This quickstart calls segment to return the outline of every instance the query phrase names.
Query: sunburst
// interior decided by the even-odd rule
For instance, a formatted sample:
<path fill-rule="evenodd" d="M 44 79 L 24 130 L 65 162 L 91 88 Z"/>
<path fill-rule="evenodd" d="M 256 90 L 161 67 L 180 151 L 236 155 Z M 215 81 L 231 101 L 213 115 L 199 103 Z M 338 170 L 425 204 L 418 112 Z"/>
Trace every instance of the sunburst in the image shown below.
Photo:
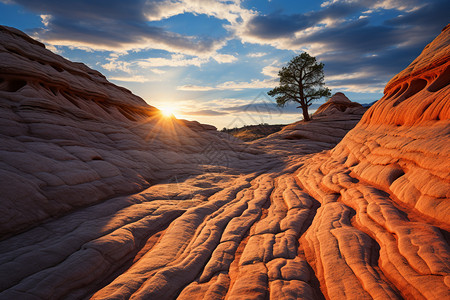
<path fill-rule="evenodd" d="M 161 109 L 160 107 L 161 114 L 165 117 L 174 117 L 174 109 L 171 107 L 162 107 Z"/>

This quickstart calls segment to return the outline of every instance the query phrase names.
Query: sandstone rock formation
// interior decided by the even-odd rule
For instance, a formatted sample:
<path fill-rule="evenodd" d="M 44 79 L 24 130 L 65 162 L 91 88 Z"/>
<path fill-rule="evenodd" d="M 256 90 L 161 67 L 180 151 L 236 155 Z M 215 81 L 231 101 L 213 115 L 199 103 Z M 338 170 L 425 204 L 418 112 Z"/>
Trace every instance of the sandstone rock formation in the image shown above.
<path fill-rule="evenodd" d="M 386 88 L 384 97 L 368 110 L 358 125 L 345 136 L 346 131 L 357 123 L 358 115 L 335 109 L 333 114 L 326 113 L 307 124 L 297 123 L 264 139 L 246 144 L 198 123 L 162 118 L 157 111 L 129 92 L 110 83 L 97 72 L 54 55 L 22 33 L 10 28 L 0 27 L 0 114 L 0 191 L 2 215 L 0 247 L 0 299 L 324 299 L 432 299 L 447 298 L 450 292 L 449 205 L 449 92 L 448 80 L 450 28 L 445 29 L 407 69 L 392 79 Z M 322 151 L 334 146 L 345 134 L 344 138 L 332 151 Z"/>
<path fill-rule="evenodd" d="M 161 117 L 156 108 L 150 106 L 129 91 L 108 82 L 104 76 L 82 64 L 71 62 L 46 50 L 42 44 L 31 39 L 20 31 L 0 26 L 0 99 L 0 132 L 1 136 L 0 153 L 0 189 L 1 201 L 0 235 L 6 235 L 20 231 L 41 222 L 67 213 L 77 208 L 93 204 L 112 197 L 140 191 L 155 183 L 173 176 L 191 175 L 200 172 L 199 166 L 211 164 L 215 157 L 207 157 L 210 152 L 217 150 L 228 157 L 227 166 L 238 161 L 245 165 L 253 155 L 228 136 L 217 132 L 213 126 Z"/>
<path fill-rule="evenodd" d="M 336 93 L 325 103 L 321 105 L 313 115 L 312 120 L 308 122 L 300 121 L 294 123 L 286 126 L 280 131 L 252 143 L 253 145 L 266 150 L 270 149 L 280 155 L 285 155 L 292 152 L 294 149 L 298 152 L 303 154 L 310 153 L 315 153 L 327 148 L 331 148 L 341 141 L 345 134 L 357 124 L 367 109 L 357 102 L 352 102 L 342 93 Z"/>
<path fill-rule="evenodd" d="M 313 115 L 314 116 L 331 115 L 339 113 L 354 114 L 364 114 L 366 110 L 362 105 L 356 102 L 350 101 L 342 92 L 338 92 L 333 95 L 328 101 L 320 106 Z"/>
<path fill-rule="evenodd" d="M 368 110 L 360 122 L 332 151 L 314 156 L 297 174 L 297 178 L 306 192 L 313 196 L 321 205 L 307 233 L 301 238 L 300 243 L 321 284 L 321 290 L 330 298 L 339 299 L 348 295 L 385 299 L 400 296 L 410 299 L 436 299 L 447 298 L 450 294 L 450 250 L 449 246 L 450 212 L 450 145 L 449 141 L 450 115 L 449 59 L 450 55 L 450 27 L 447 26 L 439 36 L 425 48 L 421 55 L 386 85 L 384 97 Z"/>

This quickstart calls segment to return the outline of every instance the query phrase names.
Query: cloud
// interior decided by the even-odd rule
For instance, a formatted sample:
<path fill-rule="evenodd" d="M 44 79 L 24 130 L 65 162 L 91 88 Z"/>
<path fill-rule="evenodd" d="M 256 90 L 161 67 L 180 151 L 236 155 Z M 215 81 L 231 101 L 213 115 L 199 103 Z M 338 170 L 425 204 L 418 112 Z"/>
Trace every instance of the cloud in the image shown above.
<path fill-rule="evenodd" d="M 156 57 L 144 59 L 139 59 L 133 62 L 121 61 L 120 56 L 113 52 L 112 57 L 106 59 L 110 62 L 100 66 L 109 71 L 121 71 L 130 74 L 138 67 L 160 75 L 165 73 L 166 71 L 157 68 L 160 67 L 181 67 L 194 66 L 199 67 L 211 61 L 209 58 L 195 57 L 191 57 L 181 54 L 173 54 L 168 58 L 160 57 Z M 229 63 L 237 61 L 237 58 L 232 55 L 224 54 L 217 54 L 212 57 L 219 63 Z M 189 86 L 187 85 L 185 90 L 189 90 Z"/>
<path fill-rule="evenodd" d="M 156 74 L 161 75 L 166 73 L 166 71 L 164 70 L 159 69 L 155 68 L 151 69 L 147 69 L 150 71 Z"/>
<path fill-rule="evenodd" d="M 271 78 L 272 79 L 259 80 L 255 79 L 248 82 L 242 81 L 230 81 L 224 82 L 214 87 L 212 86 L 185 85 L 177 87 L 177 90 L 188 91 L 200 91 L 223 90 L 233 90 L 237 91 L 247 89 L 256 89 L 269 88 L 273 88 L 277 85 L 277 81 Z"/>
<path fill-rule="evenodd" d="M 185 91 L 200 91 L 223 90 L 231 90 L 238 91 L 246 89 L 260 89 L 273 88 L 278 85 L 278 73 L 281 67 L 278 60 L 274 60 L 271 64 L 267 66 L 262 69 L 261 73 L 271 78 L 261 80 L 255 79 L 248 81 L 227 81 L 219 84 L 215 86 L 187 85 L 178 86 L 176 90 Z"/>
<path fill-rule="evenodd" d="M 334 89 L 358 91 L 378 92 L 382 91 L 384 84 L 393 76 L 408 65 L 420 53 L 424 46 L 432 40 L 448 22 L 448 12 L 450 8 L 450 2 L 443 0 L 437 0 L 424 2 L 415 0 L 386 1 L 352 0 L 337 0 L 324 2 L 320 10 L 298 14 L 282 14 L 278 12 L 253 17 L 242 27 L 236 29 L 240 34 L 242 41 L 247 42 L 270 45 L 282 50 L 306 51 L 325 64 L 325 81 Z M 275 72 L 275 68 L 267 66 L 263 73 L 269 76 Z M 361 78 L 348 78 L 349 74 L 364 74 Z M 328 76 L 332 76 L 336 78 L 329 81 Z"/>
<path fill-rule="evenodd" d="M 204 14 L 219 19 L 226 20 L 232 24 L 238 23 L 243 18 L 248 18 L 256 13 L 252 11 L 242 8 L 239 0 L 235 1 L 227 1 L 205 0 L 200 1 L 196 0 L 187 0 L 173 1 L 147 1 L 145 9 L 145 16 L 150 21 L 155 21 L 165 19 L 179 14 L 188 13 Z"/>
<path fill-rule="evenodd" d="M 212 57 L 219 63 L 230 63 L 234 62 L 238 60 L 238 58 L 232 55 L 226 54 L 217 54 Z"/>
<path fill-rule="evenodd" d="M 83 0 L 71 1 L 42 0 L 38 1 L 30 0 L 3 0 L 4 3 L 21 5 L 26 9 L 41 15 L 44 28 L 38 28 L 29 33 L 35 37 L 49 44 L 90 48 L 96 50 L 122 51 L 136 49 L 159 49 L 193 55 L 206 55 L 213 54 L 227 43 L 227 37 L 216 38 L 211 36 L 191 36 L 168 31 L 159 25 L 152 25 L 154 21 L 185 13 L 204 14 L 221 20 L 225 23 L 235 24 L 254 15 L 253 11 L 242 8 L 239 1 L 229 1 L 225 2 L 210 0 L 197 1 L 193 0 L 167 1 L 154 0 L 148 1 L 144 0 L 124 1 L 120 0 L 100 1 Z"/>
<path fill-rule="evenodd" d="M 419 9 L 424 6 L 423 1 L 413 0 L 384 0 L 382 1 L 377 1 L 377 2 L 373 4 L 373 8 L 377 9 L 380 8 L 388 10 L 389 9 L 395 9 L 400 11 L 411 12 L 416 10 Z"/>
<path fill-rule="evenodd" d="M 203 64 L 207 63 L 209 60 L 208 58 L 194 57 L 190 57 L 180 54 L 174 54 L 169 58 L 158 57 L 152 58 L 137 60 L 136 64 L 140 67 L 144 68 L 153 67 L 176 67 L 195 66 L 199 67 Z"/>
<path fill-rule="evenodd" d="M 215 90 L 215 88 L 213 87 L 206 86 L 188 85 L 177 86 L 177 90 L 184 91 L 206 91 Z"/>
<path fill-rule="evenodd" d="M 278 78 L 278 73 L 281 69 L 282 66 L 278 60 L 274 60 L 271 64 L 267 66 L 262 69 L 261 73 L 271 78 Z"/>
<path fill-rule="evenodd" d="M 95 50 L 118 51 L 123 51 L 141 49 L 158 49 L 192 55 L 206 55 L 214 53 L 225 45 L 226 40 L 209 37 L 199 37 L 182 35 L 177 33 L 170 32 L 154 26 L 131 24 L 121 24 L 112 30 L 102 22 L 93 21 L 89 24 L 76 20 L 69 20 L 65 19 L 51 18 L 47 28 L 39 28 L 30 33 L 34 37 L 54 45 L 69 46 L 80 48 L 89 48 Z"/>
<path fill-rule="evenodd" d="M 367 81 L 363 80 L 359 80 L 357 83 L 353 84 L 349 83 L 348 81 L 342 84 L 337 84 L 335 85 L 331 83 L 332 84 L 327 85 L 327 87 L 334 91 L 345 92 L 369 93 L 382 93 L 384 89 L 386 83 L 385 82 L 381 82 L 376 85 L 375 84 L 367 85 Z"/>
<path fill-rule="evenodd" d="M 129 73 L 131 72 L 130 67 L 131 64 L 128 62 L 122 61 L 118 61 L 115 59 L 109 59 L 109 62 L 101 65 L 103 68 L 109 71 L 117 71 L 117 70 Z"/>
<path fill-rule="evenodd" d="M 271 100 L 271 98 L 267 98 L 267 100 L 262 101 L 258 103 L 258 99 L 253 101 L 249 101 L 250 103 L 242 105 L 238 105 L 226 107 L 223 107 L 221 110 L 229 112 L 230 114 L 235 113 L 245 113 L 252 114 L 254 113 L 271 115 L 275 116 L 283 114 L 300 114 L 301 110 L 297 107 L 299 104 L 291 102 L 286 105 L 282 107 L 277 106 L 275 100 Z M 311 110 L 317 109 L 320 105 L 320 103 L 314 103 L 308 108 Z"/>
<path fill-rule="evenodd" d="M 339 4 L 349 5 L 353 5 L 364 4 L 366 7 L 376 9 L 383 9 L 387 10 L 394 9 L 401 11 L 411 12 L 423 6 L 423 1 L 415 0 L 384 0 L 372 1 L 350 0 L 329 0 L 331 1 L 326 1 L 321 4 L 321 7 L 327 7 Z"/>
<path fill-rule="evenodd" d="M 259 58 L 257 57 L 262 57 L 266 55 L 267 55 L 267 53 L 261 52 L 256 52 L 255 53 L 251 53 L 247 54 L 248 57 Z"/>
<path fill-rule="evenodd" d="M 48 25 L 49 27 L 49 22 L 51 19 L 51 15 L 48 15 L 42 14 L 40 15 L 42 24 L 47 27 Z"/>
<path fill-rule="evenodd" d="M 153 81 L 148 78 L 138 75 L 134 75 L 136 76 L 121 76 L 123 77 L 117 76 L 118 77 L 114 76 L 108 78 L 111 80 L 113 80 L 125 82 L 135 82 L 142 83 L 146 82 Z"/>
<path fill-rule="evenodd" d="M 361 0 L 335 0 L 322 3 L 322 9 L 299 14 L 282 14 L 278 11 L 270 14 L 262 15 L 257 15 L 248 20 L 242 27 L 236 29 L 244 41 L 272 45 L 281 49 L 296 49 L 301 51 L 302 47 L 294 46 L 299 44 L 298 38 L 307 37 L 316 33 L 323 33 L 330 29 L 335 29 L 340 24 L 345 24 L 352 20 L 357 15 L 372 13 L 381 9 L 403 11 L 407 13 L 419 10 L 427 5 L 417 0 L 407 0 L 393 1 L 387 0 L 383 1 Z"/>
<path fill-rule="evenodd" d="M 206 107 L 206 105 L 210 105 L 210 102 L 202 105 L 202 107 L 197 107 L 197 110 L 190 110 L 186 109 L 179 115 L 188 116 L 214 116 L 237 115 L 246 114 L 250 116 L 261 115 L 269 115 L 275 117 L 284 114 L 292 114 L 297 115 L 302 112 L 297 107 L 298 105 L 294 103 L 290 103 L 283 107 L 279 107 L 274 100 L 266 96 L 265 97 L 261 97 L 251 100 L 240 100 L 235 103 L 234 102 L 221 99 L 220 102 L 220 106 L 213 109 Z M 319 103 L 315 103 L 310 108 L 312 111 L 321 105 Z M 194 105 L 198 106 L 198 104 Z"/>
<path fill-rule="evenodd" d="M 217 86 L 217 89 L 226 90 L 234 90 L 251 89 L 272 88 L 274 88 L 277 84 L 277 83 L 274 79 L 270 79 L 258 80 L 255 79 L 248 82 L 244 82 L 228 81 L 221 84 Z"/>
<path fill-rule="evenodd" d="M 117 72 L 115 77 L 124 80 L 148 81 L 147 71 L 161 75 L 166 67 L 176 68 L 190 66 L 200 67 L 215 61 L 221 64 L 238 62 L 239 54 L 223 54 L 225 45 L 233 45 L 236 39 L 245 44 L 269 45 L 281 50 L 289 50 L 294 52 L 307 51 L 325 64 L 325 82 L 334 89 L 358 89 L 354 91 L 378 91 L 394 75 L 407 66 L 447 23 L 450 4 L 449 0 L 331 0 L 323 1 L 317 10 L 301 13 L 295 10 L 259 12 L 246 8 L 241 0 L 136 0 L 130 1 L 116 0 L 102 1 L 80 0 L 76 1 L 44 0 L 0 0 L 7 4 L 17 4 L 41 17 L 43 26 L 27 32 L 55 49 L 65 49 L 58 46 L 82 49 L 86 51 L 99 50 L 113 51 L 118 57 L 111 56 L 102 66 L 106 71 Z M 267 79 L 229 81 L 213 86 L 207 80 L 204 84 L 182 85 L 176 89 L 183 91 L 239 90 L 246 89 L 271 88 L 276 85 L 276 74 L 282 65 L 281 58 L 270 56 L 280 61 L 280 65 L 266 65 L 261 72 Z M 187 32 L 196 32 L 195 27 L 177 33 L 161 21 L 183 14 L 189 14 L 194 18 L 199 15 L 207 16 L 225 29 L 225 35 L 217 36 L 208 33 L 201 35 Z M 162 57 L 147 58 L 143 55 L 136 56 L 140 59 L 123 61 L 118 53 L 144 52 L 150 49 L 159 49 L 169 52 Z M 258 52 L 246 54 L 254 61 L 278 52 L 256 47 L 269 53 Z M 362 75 L 357 79 L 354 74 Z"/>
<path fill-rule="evenodd" d="M 192 111 L 186 111 L 182 113 L 182 115 L 199 116 L 219 116 L 226 115 L 229 113 L 225 112 L 221 112 L 213 110 L 207 109 L 202 109 L 204 110 Z"/>
<path fill-rule="evenodd" d="M 366 7 L 368 1 L 352 1 L 351 3 L 343 2 L 336 2 L 320 10 L 308 12 L 300 14 L 282 14 L 278 11 L 271 14 L 253 16 L 245 25 L 244 23 L 245 28 L 236 29 L 241 32 L 241 37 L 246 41 L 264 43 L 278 46 L 277 41 L 287 38 L 293 38 L 298 33 L 304 30 L 309 30 L 319 24 L 321 29 L 328 27 L 338 22 L 339 19 L 342 19 Z"/>

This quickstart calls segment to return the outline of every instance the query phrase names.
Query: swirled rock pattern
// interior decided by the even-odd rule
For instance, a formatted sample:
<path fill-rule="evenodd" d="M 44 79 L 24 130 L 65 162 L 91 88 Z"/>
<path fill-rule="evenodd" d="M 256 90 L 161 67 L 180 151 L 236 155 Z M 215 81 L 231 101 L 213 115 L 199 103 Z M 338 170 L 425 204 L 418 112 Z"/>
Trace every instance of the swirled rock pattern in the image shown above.
<path fill-rule="evenodd" d="M 450 293 L 449 204 L 449 94 L 448 79 L 450 28 L 446 28 L 407 69 L 392 79 L 386 88 L 384 97 L 368 110 L 358 124 L 363 110 L 338 94 L 309 123 L 297 122 L 262 140 L 245 143 L 199 123 L 162 118 L 158 111 L 133 94 L 108 82 L 101 74 L 83 65 L 70 62 L 46 50 L 43 45 L 14 29 L 0 26 L 0 140 L 0 207 L 0 299 L 358 299 L 446 299 Z"/>
<path fill-rule="evenodd" d="M 434 299 L 447 298 L 450 293 L 450 250 L 449 246 L 450 214 L 450 110 L 449 63 L 450 53 L 450 27 L 447 26 L 439 36 L 425 48 L 421 55 L 386 85 L 384 97 L 368 110 L 356 127 L 331 151 L 314 156 L 298 173 L 298 179 L 303 185 L 304 190 L 321 203 L 311 226 L 300 241 L 308 261 L 315 271 L 321 283 L 321 289 L 329 298 L 340 299 L 353 295 L 363 298 L 377 298 L 382 299 L 400 297 L 411 299 Z"/>
<path fill-rule="evenodd" d="M 341 112 L 348 114 L 364 114 L 366 110 L 362 105 L 356 102 L 350 101 L 342 92 L 338 92 L 333 95 L 328 101 L 320 106 L 313 115 L 316 117 L 324 115 L 332 115 Z"/>
<path fill-rule="evenodd" d="M 0 235 L 6 235 L 20 231 L 36 224 L 112 197 L 140 191 L 157 182 L 178 175 L 191 175 L 202 171 L 202 166 L 221 163 L 224 168 L 237 163 L 247 165 L 254 154 L 227 135 L 217 132 L 213 126 L 161 117 L 157 109 L 148 105 L 144 101 L 127 90 L 109 83 L 104 76 L 82 64 L 71 62 L 46 50 L 43 45 L 31 39 L 23 33 L 11 28 L 0 27 L 1 40 L 0 49 L 0 112 L 1 116 L 0 123 L 0 191 L 2 215 L 0 219 Z M 218 151 L 226 160 L 214 156 Z"/>

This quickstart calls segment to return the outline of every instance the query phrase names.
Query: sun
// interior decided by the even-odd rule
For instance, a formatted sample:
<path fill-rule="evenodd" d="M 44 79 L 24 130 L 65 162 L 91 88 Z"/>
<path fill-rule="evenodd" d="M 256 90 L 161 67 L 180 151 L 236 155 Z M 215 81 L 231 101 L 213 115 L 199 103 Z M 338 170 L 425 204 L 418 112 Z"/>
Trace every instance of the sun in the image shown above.
<path fill-rule="evenodd" d="M 174 109 L 170 107 L 162 107 L 161 109 L 160 107 L 161 114 L 165 117 L 174 117 Z"/>

